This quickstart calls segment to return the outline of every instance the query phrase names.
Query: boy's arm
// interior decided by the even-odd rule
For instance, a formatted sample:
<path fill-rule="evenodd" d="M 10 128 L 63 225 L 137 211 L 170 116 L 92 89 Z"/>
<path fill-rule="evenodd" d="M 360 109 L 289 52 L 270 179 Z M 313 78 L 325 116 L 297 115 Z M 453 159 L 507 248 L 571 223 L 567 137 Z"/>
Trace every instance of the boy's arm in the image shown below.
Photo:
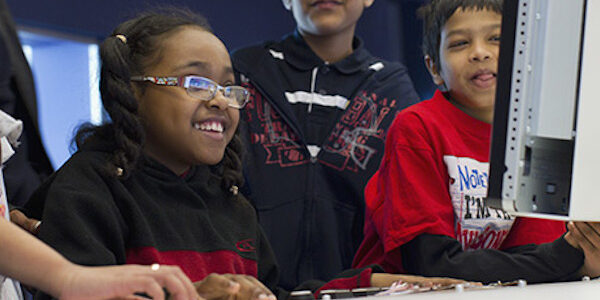
<path fill-rule="evenodd" d="M 383 203 L 379 209 L 373 211 L 372 220 L 384 249 L 383 260 L 387 265 L 385 270 L 402 270 L 408 273 L 429 276 L 452 277 L 475 281 L 490 282 L 500 280 L 524 279 L 536 282 L 573 278 L 583 261 L 583 257 L 580 252 L 567 244 L 562 238 L 552 243 L 541 246 L 526 246 L 505 252 L 494 250 L 480 250 L 464 252 L 454 233 L 454 214 L 448 192 L 447 170 L 432 147 L 437 139 L 433 136 L 436 130 L 431 130 L 416 113 L 400 113 L 389 132 L 386 144 L 385 156 L 381 166 L 377 189 Z"/>
<path fill-rule="evenodd" d="M 395 251 L 401 251 L 403 266 L 408 273 L 430 276 L 444 276 L 488 283 L 498 281 L 510 281 L 520 279 L 524 279 L 531 283 L 540 282 L 563 281 L 577 278 L 578 271 L 584 262 L 582 252 L 569 245 L 562 237 L 551 243 L 536 245 L 532 244 L 511 248 L 504 251 L 488 249 L 483 249 L 468 251 L 463 251 L 459 242 L 450 236 L 427 234 L 421 234 Z"/>

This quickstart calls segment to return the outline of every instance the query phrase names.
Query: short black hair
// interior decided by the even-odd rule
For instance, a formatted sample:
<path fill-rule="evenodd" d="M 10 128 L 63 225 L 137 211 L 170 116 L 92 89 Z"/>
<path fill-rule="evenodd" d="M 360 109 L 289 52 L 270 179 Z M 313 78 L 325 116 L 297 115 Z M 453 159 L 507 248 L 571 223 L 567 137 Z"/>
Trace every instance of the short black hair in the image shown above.
<path fill-rule="evenodd" d="M 503 0 L 433 0 L 427 4 L 419 8 L 417 13 L 423 20 L 423 40 L 422 49 L 424 54 L 430 56 L 439 70 L 440 65 L 440 54 L 439 49 L 440 45 L 441 33 L 443 27 L 451 16 L 460 8 L 464 10 L 471 9 L 480 10 L 485 9 L 502 14 Z"/>

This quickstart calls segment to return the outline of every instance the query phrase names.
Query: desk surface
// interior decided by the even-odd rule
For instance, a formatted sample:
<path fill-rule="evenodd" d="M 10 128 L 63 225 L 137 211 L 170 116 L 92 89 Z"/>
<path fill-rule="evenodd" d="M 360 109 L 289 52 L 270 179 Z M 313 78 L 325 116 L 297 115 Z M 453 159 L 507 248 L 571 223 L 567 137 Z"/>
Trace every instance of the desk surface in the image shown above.
<path fill-rule="evenodd" d="M 355 299 L 384 300 L 430 300 L 438 300 L 442 299 L 455 300 L 475 299 L 490 300 L 516 300 L 525 299 L 564 300 L 595 299 L 600 299 L 600 280 L 587 281 L 560 283 L 538 284 L 534 284 L 521 287 L 516 286 L 481 289 L 466 289 L 461 292 L 454 290 L 437 291 L 393 296 L 370 297 L 354 298 Z"/>

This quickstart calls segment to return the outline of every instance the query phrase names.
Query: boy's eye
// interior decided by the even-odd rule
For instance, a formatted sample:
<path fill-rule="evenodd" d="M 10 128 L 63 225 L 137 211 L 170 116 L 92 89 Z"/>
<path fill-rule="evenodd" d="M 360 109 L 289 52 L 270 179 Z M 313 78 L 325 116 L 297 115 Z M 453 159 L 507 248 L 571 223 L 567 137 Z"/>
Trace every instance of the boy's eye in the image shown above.
<path fill-rule="evenodd" d="M 490 38 L 490 41 L 496 42 L 500 42 L 500 37 L 501 39 L 500 35 L 496 35 L 498 36 L 494 36 Z"/>

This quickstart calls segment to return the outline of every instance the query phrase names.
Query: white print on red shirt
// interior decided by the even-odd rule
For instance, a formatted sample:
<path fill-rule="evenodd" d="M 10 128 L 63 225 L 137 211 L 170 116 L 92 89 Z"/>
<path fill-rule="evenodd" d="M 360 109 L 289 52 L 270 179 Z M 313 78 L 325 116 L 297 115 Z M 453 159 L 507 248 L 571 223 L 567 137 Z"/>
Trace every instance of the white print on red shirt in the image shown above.
<path fill-rule="evenodd" d="M 485 163 L 466 157 L 447 156 L 443 157 L 449 174 L 449 191 L 455 215 L 455 233 L 464 250 L 483 249 L 498 249 L 508 234 L 514 221 L 507 213 L 501 210 L 485 207 L 483 200 L 487 193 L 489 163 Z"/>

